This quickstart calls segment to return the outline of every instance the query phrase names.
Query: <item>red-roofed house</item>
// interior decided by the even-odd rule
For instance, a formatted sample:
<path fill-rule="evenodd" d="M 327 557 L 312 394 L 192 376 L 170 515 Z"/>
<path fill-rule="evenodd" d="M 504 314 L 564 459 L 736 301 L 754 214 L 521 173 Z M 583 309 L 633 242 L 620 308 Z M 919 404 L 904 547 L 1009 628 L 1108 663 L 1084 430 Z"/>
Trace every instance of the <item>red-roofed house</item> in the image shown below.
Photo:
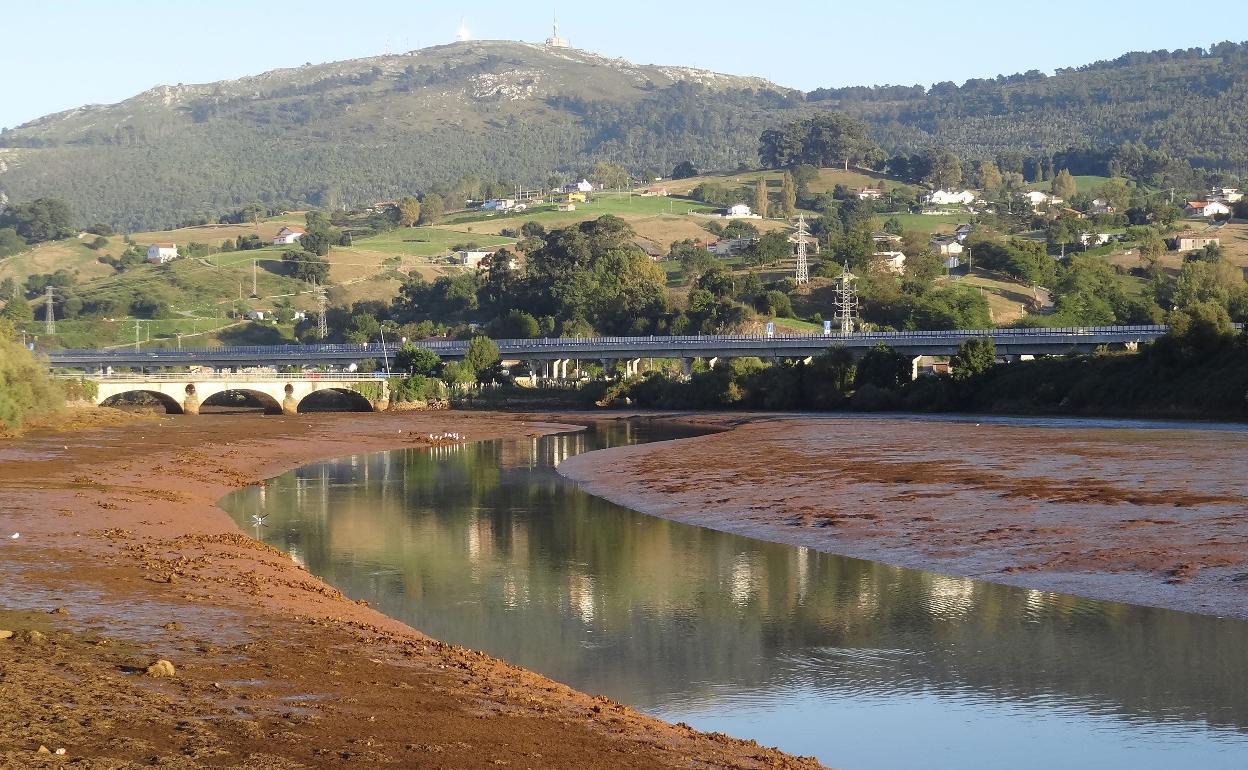
<path fill-rule="evenodd" d="M 1188 201 L 1185 211 L 1186 216 L 1199 217 L 1208 217 L 1229 215 L 1231 210 L 1225 203 L 1218 201 L 1195 200 L 1197 201 Z"/>
<path fill-rule="evenodd" d="M 303 228 L 286 226 L 282 228 L 272 240 L 272 245 L 287 245 L 292 244 L 299 240 L 305 232 Z"/>

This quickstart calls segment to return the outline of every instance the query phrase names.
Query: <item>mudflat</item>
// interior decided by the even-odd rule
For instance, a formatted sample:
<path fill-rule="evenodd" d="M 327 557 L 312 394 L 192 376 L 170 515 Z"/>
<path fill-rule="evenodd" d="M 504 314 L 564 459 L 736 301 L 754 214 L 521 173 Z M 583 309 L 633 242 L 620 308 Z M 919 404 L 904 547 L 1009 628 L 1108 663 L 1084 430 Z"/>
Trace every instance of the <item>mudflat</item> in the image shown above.
<path fill-rule="evenodd" d="M 681 419 L 725 431 L 678 441 L 616 448 L 569 458 L 558 469 L 592 493 L 636 510 L 693 524 L 890 564 L 1036 589 L 1248 620 L 1248 427 L 1080 420 L 943 419 L 858 416 L 692 415 Z"/>
<path fill-rule="evenodd" d="M 438 642 L 338 593 L 280 552 L 245 535 L 215 503 L 228 492 L 308 462 L 361 452 L 424 445 L 430 433 L 456 432 L 466 440 L 540 435 L 569 427 L 547 419 L 512 415 L 443 412 L 374 415 L 326 414 L 285 418 L 242 415 L 175 417 L 71 433 L 41 434 L 0 444 L 0 768 L 57 767 L 289 768 L 390 766 L 420 768 L 815 768 L 821 765 L 740 740 L 662 722 L 474 651 Z"/>

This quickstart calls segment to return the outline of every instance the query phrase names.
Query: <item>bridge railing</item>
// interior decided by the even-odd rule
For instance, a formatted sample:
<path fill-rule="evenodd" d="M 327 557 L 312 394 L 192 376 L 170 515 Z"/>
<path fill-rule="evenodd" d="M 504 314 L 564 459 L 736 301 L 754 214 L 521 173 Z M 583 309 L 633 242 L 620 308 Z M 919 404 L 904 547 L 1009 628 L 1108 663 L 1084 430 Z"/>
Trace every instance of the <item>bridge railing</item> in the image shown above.
<path fill-rule="evenodd" d="M 149 374 L 137 373 L 86 374 L 78 373 L 53 373 L 54 378 L 77 380 L 84 379 L 99 382 L 184 382 L 198 380 L 236 382 L 311 382 L 320 381 L 343 382 L 364 382 L 386 379 L 389 375 L 383 372 L 361 373 L 328 372 L 276 373 L 269 374 L 256 372 L 237 373 L 225 372 L 193 372 L 171 373 L 162 372 Z"/>

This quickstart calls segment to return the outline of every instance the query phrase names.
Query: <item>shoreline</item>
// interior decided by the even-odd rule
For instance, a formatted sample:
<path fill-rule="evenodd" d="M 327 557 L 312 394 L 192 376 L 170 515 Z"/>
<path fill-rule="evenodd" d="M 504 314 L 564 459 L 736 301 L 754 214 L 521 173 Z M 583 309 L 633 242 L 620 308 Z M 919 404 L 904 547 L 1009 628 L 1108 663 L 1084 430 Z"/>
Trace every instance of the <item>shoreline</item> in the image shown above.
<path fill-rule="evenodd" d="M 246 536 L 216 503 L 231 491 L 310 463 L 360 453 L 421 446 L 424 434 L 456 431 L 467 441 L 536 436 L 580 427 L 547 416 L 454 411 L 367 415 L 354 414 L 265 417 L 253 414 L 171 417 L 73 433 L 32 434 L 0 445 L 0 628 L 18 633 L 0 646 L 0 766 L 43 766 L 40 745 L 87 766 L 127 767 L 176 756 L 188 768 L 220 766 L 225 759 L 247 768 L 346 767 L 393 763 L 407 766 L 820 768 L 820 764 L 745 741 L 669 724 L 471 650 L 444 644 L 339 593 L 275 549 Z M 158 659 L 170 660 L 177 673 L 171 677 L 145 677 L 144 670 Z"/>
<path fill-rule="evenodd" d="M 723 431 L 659 444 L 615 448 L 569 458 L 557 470 L 591 494 L 650 515 L 727 532 L 895 566 L 1087 598 L 1248 620 L 1248 499 L 1248 432 L 1206 424 L 1076 418 L 922 415 L 920 420 L 890 415 L 789 415 L 750 413 L 682 413 L 674 419 Z M 1201 448 L 1200 457 L 1189 457 L 1175 439 L 1180 432 Z M 1049 440 L 1043 447 L 1027 446 L 1039 436 Z"/>

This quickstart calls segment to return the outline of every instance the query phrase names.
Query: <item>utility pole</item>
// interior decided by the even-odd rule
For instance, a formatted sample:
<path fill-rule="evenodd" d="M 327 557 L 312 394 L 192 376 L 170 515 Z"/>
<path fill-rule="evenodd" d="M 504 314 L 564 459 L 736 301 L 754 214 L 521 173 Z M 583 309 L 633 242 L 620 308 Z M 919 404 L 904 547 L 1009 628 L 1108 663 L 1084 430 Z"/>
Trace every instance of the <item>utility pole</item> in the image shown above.
<path fill-rule="evenodd" d="M 318 313 L 318 335 L 319 339 L 324 340 L 328 336 L 327 321 L 327 297 L 323 288 L 317 287 Z"/>
<path fill-rule="evenodd" d="M 51 335 L 56 333 L 55 328 L 54 301 L 54 286 L 48 285 L 45 292 L 45 334 Z"/>
<path fill-rule="evenodd" d="M 388 377 L 390 374 L 390 369 L 388 359 L 388 354 L 384 334 L 384 326 L 380 326 L 380 334 L 384 365 L 384 369 Z"/>
<path fill-rule="evenodd" d="M 805 225 L 804 224 L 804 214 L 799 214 L 799 219 L 797 233 L 798 242 L 797 247 L 797 260 L 795 281 L 799 285 L 806 285 L 809 281 L 809 269 L 807 253 Z"/>
<path fill-rule="evenodd" d="M 257 283 L 257 270 L 258 260 L 253 258 L 252 283 L 252 291 L 251 296 L 254 298 L 258 298 Z"/>
<path fill-rule="evenodd" d="M 858 306 L 857 294 L 852 283 L 858 279 L 849 271 L 847 263 L 844 263 L 842 274 L 838 277 L 833 300 L 836 316 L 839 321 L 841 333 L 846 335 L 852 333 Z"/>

